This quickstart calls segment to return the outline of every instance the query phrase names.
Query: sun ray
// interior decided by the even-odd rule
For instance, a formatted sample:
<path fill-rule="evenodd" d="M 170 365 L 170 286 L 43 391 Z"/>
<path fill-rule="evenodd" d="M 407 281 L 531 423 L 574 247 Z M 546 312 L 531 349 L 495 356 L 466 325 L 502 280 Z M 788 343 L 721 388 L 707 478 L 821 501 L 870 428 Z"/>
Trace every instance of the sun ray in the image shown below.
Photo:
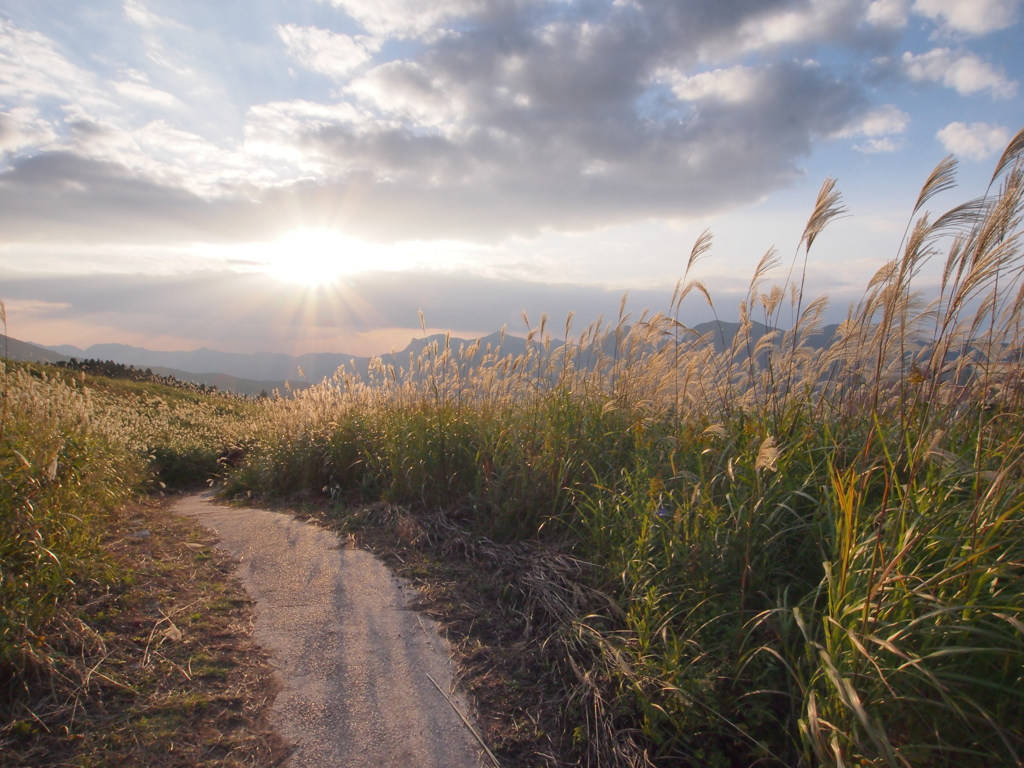
<path fill-rule="evenodd" d="M 266 272 L 276 278 L 285 281 L 310 286 L 317 286 L 335 282 L 343 276 L 367 269 L 374 261 L 374 253 L 380 250 L 381 246 L 350 237 L 331 229 L 304 229 L 288 231 L 276 241 L 266 245 L 262 254 Z"/>

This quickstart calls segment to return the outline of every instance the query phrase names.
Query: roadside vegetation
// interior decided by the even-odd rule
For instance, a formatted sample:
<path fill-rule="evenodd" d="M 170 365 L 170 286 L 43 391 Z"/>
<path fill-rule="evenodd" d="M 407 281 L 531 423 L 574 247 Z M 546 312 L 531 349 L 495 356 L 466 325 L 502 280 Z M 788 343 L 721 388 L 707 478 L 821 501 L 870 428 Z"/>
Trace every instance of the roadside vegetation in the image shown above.
<path fill-rule="evenodd" d="M 559 705 L 572 756 L 586 765 L 801 766 L 915 766 L 1018 765 L 1024 755 L 1024 447 L 1021 336 L 1024 284 L 1019 240 L 1024 177 L 1022 133 L 1001 157 L 988 194 L 935 217 L 926 212 L 930 199 L 953 186 L 955 162 L 945 159 L 926 180 L 897 257 L 880 269 L 827 344 L 821 336 L 826 299 L 804 295 L 804 274 L 817 237 L 844 208 L 831 180 L 824 185 L 783 282 L 768 280 L 781 261 L 773 249 L 761 259 L 740 309 L 740 331 L 723 344 L 695 335 L 677 321 L 685 301 L 714 301 L 690 270 L 711 250 L 711 236 L 700 237 L 666 311 L 575 330 L 566 322 L 564 346 L 552 343 L 545 319 L 529 332 L 534 345 L 516 359 L 490 348 L 433 345 L 403 367 L 377 365 L 364 380 L 344 373 L 291 399 L 262 403 L 252 423 L 247 460 L 227 478 L 228 493 L 330 498 L 342 520 L 364 503 L 382 501 L 399 533 L 505 574 L 503 599 L 517 601 L 525 641 L 562 696 Z M 425 511 L 445 510 L 443 525 Z"/>
<path fill-rule="evenodd" d="M 220 766 L 270 764 L 275 744 L 260 708 L 270 694 L 269 666 L 248 640 L 249 605 L 228 575 L 228 561 L 184 521 L 167 521 L 168 514 L 144 495 L 207 480 L 222 470 L 221 457 L 243 420 L 248 401 L 159 384 L 117 380 L 37 365 L 0 362 L 0 646 L 0 766 L 89 765 Z"/>
<path fill-rule="evenodd" d="M 78 371 L 110 379 L 116 379 L 163 384 L 176 389 L 182 389 L 205 393 L 218 391 L 218 387 L 177 380 L 173 375 L 165 375 L 154 373 L 151 368 L 137 368 L 133 365 L 127 365 L 108 360 L 88 359 L 79 360 L 73 357 L 66 361 L 58 361 L 51 364 L 60 369 Z"/>
<path fill-rule="evenodd" d="M 699 336 L 679 322 L 684 304 L 697 301 L 722 312 L 692 270 L 713 248 L 710 234 L 697 240 L 667 309 L 575 330 L 569 317 L 554 343 L 546 318 L 531 330 L 526 354 L 513 358 L 498 348 L 433 344 L 403 367 L 375 365 L 364 379 L 345 373 L 287 398 L 253 400 L 30 365 L 5 366 L 0 434 L 0 716 L 0 747 L 108 723 L 85 704 L 90 691 L 136 685 L 104 662 L 124 619 L 140 604 L 127 597 L 143 561 L 117 555 L 133 535 L 123 504 L 134 496 L 218 480 L 228 496 L 302 502 L 374 548 L 408 576 L 431 583 L 423 605 L 446 622 L 465 664 L 467 685 L 483 700 L 514 702 L 488 728 L 500 757 L 517 765 L 578 763 L 589 766 L 1019 766 L 1024 756 L 1024 338 L 1024 269 L 1019 244 L 1024 184 L 1024 131 L 998 162 L 989 193 L 936 216 L 926 212 L 932 197 L 953 187 L 955 162 L 944 159 L 925 183 L 896 258 L 879 270 L 836 331 L 824 334 L 825 298 L 804 295 L 806 266 L 821 232 L 845 210 L 832 181 L 825 182 L 789 268 L 769 250 L 753 274 L 736 333 Z M 187 610 L 165 607 L 139 619 L 147 660 L 163 653 L 165 675 L 194 676 L 173 652 L 191 632 Z M 151 681 L 145 711 L 177 710 L 155 693 Z M 199 567 L 178 549 L 166 569 Z M 198 692 L 197 702 L 230 695 Z"/>

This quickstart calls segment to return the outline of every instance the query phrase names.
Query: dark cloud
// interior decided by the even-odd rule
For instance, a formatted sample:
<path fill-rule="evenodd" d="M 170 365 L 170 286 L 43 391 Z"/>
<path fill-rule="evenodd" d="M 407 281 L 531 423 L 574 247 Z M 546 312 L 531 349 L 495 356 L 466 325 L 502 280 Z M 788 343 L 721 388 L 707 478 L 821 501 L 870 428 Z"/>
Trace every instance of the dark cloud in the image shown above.
<path fill-rule="evenodd" d="M 718 46 L 737 49 L 740 30 L 782 8 L 810 12 L 807 2 L 660 2 L 485 5 L 458 34 L 441 38 L 413 60 L 391 62 L 370 72 L 347 91 L 375 109 L 379 120 L 311 124 L 299 141 L 309 151 L 329 161 L 339 175 L 359 171 L 374 180 L 363 188 L 355 233 L 373 237 L 480 237 L 535 233 L 544 228 L 588 229 L 637 219 L 693 217 L 750 203 L 800 175 L 799 163 L 817 139 L 834 135 L 870 105 L 858 83 L 818 65 L 789 59 L 751 60 L 749 71 L 758 83 L 753 92 L 734 98 L 678 98 L 664 80 L 670 72 L 690 73 L 704 52 Z M 845 11 L 822 28 L 831 35 L 867 35 L 848 19 L 855 3 L 838 3 Z M 303 190 L 314 197 L 324 190 Z"/>
<path fill-rule="evenodd" d="M 158 243 L 204 241 L 223 242 L 245 238 L 260 239 L 277 235 L 285 226 L 250 202 L 242 200 L 209 201 L 178 187 L 159 183 L 117 163 L 88 159 L 70 152 L 43 153 L 16 161 L 10 169 L 0 174 L 0 240 L 11 242 L 53 241 Z"/>
<path fill-rule="evenodd" d="M 753 70 L 757 91 L 741 101 L 709 97 L 684 104 L 669 102 L 673 114 L 656 122 L 638 114 L 632 105 L 554 115 L 532 112 L 528 120 L 512 112 L 492 115 L 493 123 L 454 137 L 420 133 L 413 127 L 390 127 L 377 133 L 354 126 L 319 128 L 306 139 L 342 164 L 374 177 L 359 193 L 360 216 L 351 224 L 355 233 L 373 237 L 479 237 L 534 233 L 545 227 L 582 229 L 646 218 L 691 217 L 750 202 L 800 175 L 795 160 L 810 151 L 812 139 L 836 133 L 868 104 L 860 90 L 817 66 L 784 61 Z M 330 192 L 331 184 L 294 191 L 308 201 Z"/>
<path fill-rule="evenodd" d="M 245 135 L 270 158 L 261 170 L 243 146 L 224 164 L 224 186 L 204 182 L 208 198 L 174 186 L 190 157 L 150 159 L 103 147 L 105 127 L 70 113 L 62 130 L 85 157 L 72 151 L 49 151 L 15 162 L 0 178 L 0 239 L 143 242 L 214 242 L 267 240 L 300 225 L 332 226 L 374 240 L 526 237 L 548 228 L 583 230 L 643 219 L 696 217 L 749 203 L 794 180 L 814 141 L 837 134 L 872 106 L 855 69 L 837 71 L 807 60 L 819 46 L 886 46 L 894 31 L 864 23 L 865 3 L 855 0 L 720 0 L 713 2 L 583 0 L 574 2 L 480 1 L 447 4 L 436 33 L 381 49 L 383 57 L 401 55 L 378 66 L 353 72 L 350 82 L 332 81 L 333 99 L 287 101 L 281 86 L 285 71 L 302 63 L 282 61 L 264 102 L 251 98 Z M 261 20 L 242 25 L 248 49 L 225 28 L 242 13 L 178 8 L 164 11 L 189 23 L 145 17 L 185 50 L 191 63 L 214 50 L 216 37 L 231 42 L 224 48 L 246 65 L 263 55 L 260 74 L 271 68 L 264 53 L 286 54 L 273 32 L 276 23 L 315 20 L 289 17 L 283 5 L 261 4 Z M 679 81 L 695 74 L 714 76 L 733 65 L 755 84 L 746 91 L 679 89 Z M 766 32 L 768 21 L 784 11 L 792 29 L 776 39 Z M 362 9 L 362 18 L 387 25 L 369 3 L 332 3 Z M 275 178 L 281 158 L 293 158 L 301 156 L 290 176 Z M 218 160 L 194 160 L 206 181 Z M 414 19 L 391 30 L 402 36 L 422 27 Z M 317 10 L 317 23 L 326 24 L 327 4 Z M 174 83 L 153 78 L 153 87 L 173 89 Z M 227 78 L 223 60 L 209 70 Z M 226 179 L 250 178 L 248 189 Z M 189 153 L 185 142 L 167 152 Z M 184 46 L 197 29 L 195 47 Z"/>
<path fill-rule="evenodd" d="M 181 229 L 172 222 L 182 219 L 194 220 L 202 208 L 202 202 L 179 190 L 164 188 L 133 175 L 126 168 L 85 159 L 68 152 L 52 152 L 21 160 L 0 176 L 0 228 L 8 241 L 25 241 L 73 238 L 113 240 L 133 239 L 154 225 L 154 219 L 161 219 L 165 229 Z"/>
<path fill-rule="evenodd" d="M 82 158 L 69 152 L 52 152 L 21 160 L 0 177 L 0 236 L 9 241 L 68 240 L 103 242 L 213 242 L 270 240 L 294 226 L 331 226 L 378 242 L 420 238 L 497 238 L 555 228 L 583 230 L 641 219 L 697 216 L 756 199 L 799 175 L 794 159 L 808 152 L 813 138 L 839 131 L 866 102 L 858 90 L 815 66 L 786 61 L 753 70 L 757 92 L 741 101 L 709 96 L 679 107 L 673 119 L 654 122 L 628 110 L 523 120 L 514 115 L 456 138 L 418 132 L 412 125 L 373 131 L 338 125 L 314 130 L 303 139 L 346 167 L 337 178 L 278 187 L 249 199 L 206 199 L 185 190 L 150 180 L 118 164 Z"/>

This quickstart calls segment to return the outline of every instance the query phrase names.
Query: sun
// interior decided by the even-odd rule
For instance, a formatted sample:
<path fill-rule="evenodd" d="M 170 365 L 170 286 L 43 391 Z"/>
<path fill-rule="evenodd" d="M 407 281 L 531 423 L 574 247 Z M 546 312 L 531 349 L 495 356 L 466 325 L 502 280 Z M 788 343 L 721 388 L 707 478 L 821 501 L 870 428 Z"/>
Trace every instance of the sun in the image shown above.
<path fill-rule="evenodd" d="M 267 273 L 281 280 L 308 286 L 316 286 L 331 283 L 346 275 L 371 268 L 373 245 L 330 229 L 304 228 L 289 231 L 272 243 L 266 245 L 265 257 Z"/>

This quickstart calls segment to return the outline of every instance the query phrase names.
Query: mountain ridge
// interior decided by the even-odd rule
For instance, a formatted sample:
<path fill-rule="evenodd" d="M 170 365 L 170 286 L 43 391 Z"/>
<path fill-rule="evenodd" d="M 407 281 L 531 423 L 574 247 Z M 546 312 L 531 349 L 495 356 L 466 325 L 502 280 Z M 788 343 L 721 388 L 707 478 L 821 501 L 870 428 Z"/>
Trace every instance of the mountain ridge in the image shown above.
<path fill-rule="evenodd" d="M 318 352 L 294 356 L 283 353 L 258 352 L 249 354 L 217 351 L 203 347 L 190 351 L 157 351 L 115 343 L 96 344 L 83 349 L 68 344 L 42 348 L 64 355 L 66 359 L 100 359 L 145 368 L 173 369 L 177 378 L 180 371 L 195 376 L 210 376 L 220 374 L 256 381 L 282 381 L 315 383 L 332 376 L 342 364 L 350 371 L 365 375 L 372 359 L 379 358 L 386 364 L 406 365 L 410 355 L 417 356 L 433 341 L 444 342 L 446 334 L 437 334 L 421 339 L 413 338 L 403 350 L 370 356 L 361 356 L 344 353 Z M 502 349 L 513 356 L 526 352 L 526 338 L 505 334 Z M 476 339 L 450 337 L 449 342 L 454 350 L 476 343 Z M 490 342 L 494 347 L 501 341 L 500 331 L 480 338 L 482 349 Z"/>
<path fill-rule="evenodd" d="M 342 353 L 322 352 L 297 355 L 267 352 L 249 353 L 221 352 L 204 347 L 189 351 L 160 351 L 116 343 L 95 344 L 83 349 L 70 345 L 46 346 L 10 339 L 11 358 L 41 362 L 67 361 L 72 358 L 107 360 L 172 376 L 180 380 L 215 386 L 244 394 L 257 394 L 283 388 L 288 384 L 293 387 L 307 386 L 331 378 L 342 364 L 349 373 L 366 376 L 371 359 L 378 358 L 386 365 L 405 366 L 431 343 L 444 344 L 446 338 L 455 352 L 474 343 L 478 340 L 436 334 L 422 338 L 412 338 L 404 350 L 371 356 L 361 356 Z M 707 321 L 689 329 L 701 335 L 711 334 L 712 342 L 719 350 L 730 344 L 741 326 L 735 322 Z M 526 353 L 527 338 L 495 332 L 479 338 L 480 349 L 501 347 L 503 353 L 514 357 Z M 811 346 L 820 347 L 829 343 L 837 326 L 829 325 L 811 338 Z M 751 336 L 754 344 L 770 329 L 754 320 Z M 552 340 L 553 347 L 559 346 L 564 342 Z"/>

